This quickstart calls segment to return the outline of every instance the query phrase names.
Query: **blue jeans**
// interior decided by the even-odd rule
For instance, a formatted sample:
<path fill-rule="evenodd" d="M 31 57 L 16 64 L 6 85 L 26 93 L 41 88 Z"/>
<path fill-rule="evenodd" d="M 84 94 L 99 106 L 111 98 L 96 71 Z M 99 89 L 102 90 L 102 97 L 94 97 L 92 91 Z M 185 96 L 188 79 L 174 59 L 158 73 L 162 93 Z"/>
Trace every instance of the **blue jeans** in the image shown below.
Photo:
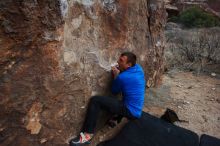
<path fill-rule="evenodd" d="M 124 104 L 123 101 L 121 101 L 115 98 L 111 97 L 97 96 L 95 96 L 90 99 L 89 106 L 88 106 L 86 118 L 83 127 L 83 132 L 91 133 L 95 133 L 94 132 L 96 125 L 97 120 L 100 112 L 100 110 L 104 110 L 114 115 L 116 115 L 115 114 L 123 117 L 127 117 L 129 119 L 135 119 L 135 118 L 130 112 Z"/>

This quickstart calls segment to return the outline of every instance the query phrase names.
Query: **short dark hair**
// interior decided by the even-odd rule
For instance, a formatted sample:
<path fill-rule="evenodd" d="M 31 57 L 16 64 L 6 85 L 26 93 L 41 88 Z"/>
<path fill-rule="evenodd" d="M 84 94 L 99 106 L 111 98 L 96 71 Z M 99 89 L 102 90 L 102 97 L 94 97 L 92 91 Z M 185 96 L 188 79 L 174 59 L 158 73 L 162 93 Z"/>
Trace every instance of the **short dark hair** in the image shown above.
<path fill-rule="evenodd" d="M 133 67 L 136 63 L 136 55 L 134 53 L 130 52 L 125 52 L 120 55 L 122 56 L 127 56 L 127 63 L 131 63 Z"/>

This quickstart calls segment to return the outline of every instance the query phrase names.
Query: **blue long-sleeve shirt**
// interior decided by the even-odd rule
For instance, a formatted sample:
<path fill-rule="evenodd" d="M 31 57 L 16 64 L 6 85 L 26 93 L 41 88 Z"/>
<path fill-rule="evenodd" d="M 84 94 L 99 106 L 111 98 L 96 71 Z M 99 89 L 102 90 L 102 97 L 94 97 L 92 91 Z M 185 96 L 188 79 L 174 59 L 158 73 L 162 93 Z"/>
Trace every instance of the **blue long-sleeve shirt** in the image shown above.
<path fill-rule="evenodd" d="M 145 85 L 145 81 L 144 74 L 143 70 L 139 64 L 137 64 L 134 66 L 129 68 L 121 73 L 113 80 L 112 87 L 112 92 L 113 94 L 117 94 L 121 92 L 123 96 L 123 101 L 125 105 L 129 110 L 133 116 L 139 118 L 141 115 L 144 104 Z"/>

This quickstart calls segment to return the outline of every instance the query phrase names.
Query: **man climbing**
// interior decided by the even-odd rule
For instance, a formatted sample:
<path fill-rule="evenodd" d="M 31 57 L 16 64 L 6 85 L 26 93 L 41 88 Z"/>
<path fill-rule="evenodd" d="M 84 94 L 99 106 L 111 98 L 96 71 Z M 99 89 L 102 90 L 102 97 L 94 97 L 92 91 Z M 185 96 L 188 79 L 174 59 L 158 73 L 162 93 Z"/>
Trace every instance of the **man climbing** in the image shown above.
<path fill-rule="evenodd" d="M 142 109 L 144 104 L 145 84 L 144 72 L 139 64 L 136 64 L 136 55 L 130 52 L 125 52 L 120 55 L 118 62 L 118 67 L 114 66 L 112 69 L 113 77 L 114 77 L 112 85 L 112 93 L 115 94 L 122 93 L 123 99 L 119 100 L 111 97 L 97 96 L 92 97 L 89 104 L 85 121 L 83 127 L 83 131 L 79 135 L 79 136 L 75 138 L 70 141 L 70 146 L 78 146 L 86 144 L 89 144 L 93 136 L 95 130 L 96 124 L 100 110 L 104 110 L 114 115 L 117 115 L 125 117 L 129 119 L 136 119 L 141 117 Z"/>

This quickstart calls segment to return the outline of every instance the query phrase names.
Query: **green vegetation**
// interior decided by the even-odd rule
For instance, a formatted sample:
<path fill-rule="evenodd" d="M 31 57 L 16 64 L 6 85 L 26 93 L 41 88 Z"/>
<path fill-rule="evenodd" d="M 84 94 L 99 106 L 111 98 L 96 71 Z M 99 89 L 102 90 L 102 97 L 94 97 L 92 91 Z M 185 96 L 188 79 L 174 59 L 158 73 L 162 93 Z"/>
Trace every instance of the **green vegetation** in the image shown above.
<path fill-rule="evenodd" d="M 211 27 L 220 26 L 220 19 L 219 19 L 211 14 L 208 13 L 197 7 L 193 7 L 184 11 L 177 17 L 171 17 L 170 20 L 171 22 L 175 22 L 180 23 L 189 28 L 197 27 L 198 28 L 207 27 Z"/>

